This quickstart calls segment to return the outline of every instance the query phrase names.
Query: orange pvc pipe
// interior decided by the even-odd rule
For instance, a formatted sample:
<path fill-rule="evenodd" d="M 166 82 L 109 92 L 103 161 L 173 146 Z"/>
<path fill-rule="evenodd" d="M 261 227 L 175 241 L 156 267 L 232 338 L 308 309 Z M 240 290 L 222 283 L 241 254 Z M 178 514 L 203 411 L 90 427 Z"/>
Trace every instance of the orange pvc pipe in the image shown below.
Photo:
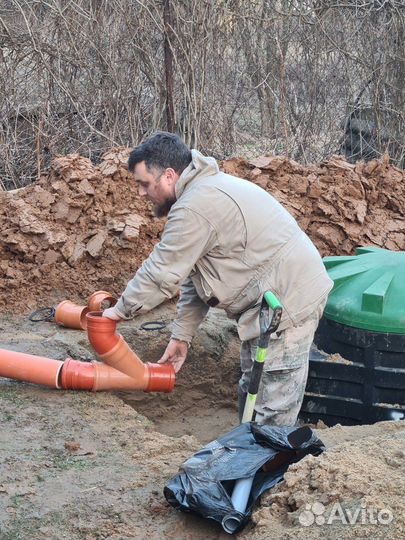
<path fill-rule="evenodd" d="M 110 390 L 142 390 L 146 392 L 172 392 L 175 382 L 175 371 L 171 364 L 158 364 L 150 363 L 144 364 L 130 348 L 121 335 L 116 333 L 116 322 L 101 316 L 101 312 L 87 314 L 89 340 L 99 356 L 106 363 L 92 362 L 81 362 L 68 358 L 64 362 L 34 355 L 0 349 L 0 376 L 22 381 L 69 390 L 89 390 L 93 391 Z M 71 323 L 73 319 L 65 318 L 65 322 Z M 75 309 L 75 316 L 80 310 Z M 66 300 L 63 304 L 72 303 Z M 77 308 L 84 309 L 72 304 Z"/>
<path fill-rule="evenodd" d="M 154 391 L 171 392 L 175 383 L 175 373 L 172 364 L 144 364 L 136 354 L 130 348 L 121 335 L 116 333 L 116 321 L 103 317 L 101 312 L 91 312 L 86 315 L 87 321 L 87 330 L 90 343 L 93 347 L 101 360 L 113 368 L 136 380 L 137 388 L 148 392 Z"/>
<path fill-rule="evenodd" d="M 126 390 L 130 391 L 139 390 L 143 390 L 142 385 L 142 381 L 129 377 L 123 373 L 106 364 L 98 362 L 93 362 L 95 377 L 93 391 L 114 390 Z"/>
<path fill-rule="evenodd" d="M 55 309 L 55 322 L 60 325 L 70 328 L 77 329 L 86 329 L 87 324 L 86 315 L 89 311 L 89 308 L 84 306 L 80 306 L 68 300 L 64 300 L 57 305 Z"/>
<path fill-rule="evenodd" d="M 104 391 L 133 390 L 161 391 L 160 385 L 156 385 L 156 381 L 160 383 L 159 374 L 147 390 L 143 379 L 135 379 L 128 376 L 106 364 L 94 361 L 90 362 L 83 362 L 67 358 L 64 362 L 34 355 L 0 349 L 0 376 L 12 379 L 65 390 Z M 164 382 L 165 391 L 170 391 L 166 382 Z"/>
<path fill-rule="evenodd" d="M 60 372 L 63 365 L 62 361 L 55 360 L 44 357 L 1 349 L 0 350 L 0 376 L 16 380 L 33 383 L 55 388 L 60 388 L 58 381 Z"/>
<path fill-rule="evenodd" d="M 61 373 L 60 380 L 61 389 L 72 390 L 93 390 L 94 384 L 94 368 L 92 364 L 93 363 L 77 361 L 70 358 L 67 358 L 64 363 Z"/>
<path fill-rule="evenodd" d="M 133 352 L 125 341 L 122 336 L 118 336 L 119 338 L 115 346 L 110 350 L 102 354 L 97 353 L 99 357 L 102 361 L 115 369 L 136 380 L 139 381 L 139 389 L 144 390 L 148 387 L 149 379 L 150 374 L 146 364 L 141 361 L 137 355 Z"/>
<path fill-rule="evenodd" d="M 117 303 L 117 299 L 112 296 L 109 292 L 103 291 L 95 291 L 88 299 L 87 307 L 88 307 L 90 312 L 102 310 L 103 306 L 103 302 L 109 302 L 109 307 L 113 306 Z"/>
<path fill-rule="evenodd" d="M 121 336 L 116 333 L 116 322 L 106 317 L 102 317 L 102 311 L 97 312 L 91 312 L 86 315 L 87 323 L 87 328 L 88 338 L 90 343 L 100 357 L 111 350 L 112 348 L 116 346 L 119 341 Z"/>
<path fill-rule="evenodd" d="M 68 358 L 64 363 L 61 374 L 61 388 L 65 389 L 76 390 L 107 391 L 113 391 L 124 390 L 131 391 L 144 389 L 143 381 L 129 377 L 121 372 L 106 364 L 95 361 L 89 363 L 78 361 Z"/>
<path fill-rule="evenodd" d="M 70 358 L 65 361 L 62 371 L 61 378 L 61 385 L 62 389 L 101 391 L 106 390 L 139 390 L 139 384 L 136 380 L 129 377 L 109 366 L 108 365 L 93 361 L 89 363 L 74 360 Z"/>
<path fill-rule="evenodd" d="M 162 392 L 169 393 L 173 390 L 175 383 L 175 372 L 174 368 L 172 364 L 167 364 L 147 363 L 147 367 L 149 372 L 149 378 L 148 385 L 145 390 L 145 392 Z"/>

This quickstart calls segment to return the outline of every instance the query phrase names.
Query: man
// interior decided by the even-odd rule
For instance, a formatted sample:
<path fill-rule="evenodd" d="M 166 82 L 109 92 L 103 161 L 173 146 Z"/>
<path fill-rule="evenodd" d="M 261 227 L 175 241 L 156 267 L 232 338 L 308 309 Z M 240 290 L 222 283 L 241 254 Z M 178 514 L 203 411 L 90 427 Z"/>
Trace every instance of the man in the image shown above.
<path fill-rule="evenodd" d="M 307 377 L 309 349 L 329 292 L 333 284 L 326 272 L 319 254 L 312 243 L 293 218 L 273 197 L 253 183 L 220 172 L 215 160 L 189 148 L 174 134 L 158 132 L 134 149 L 129 157 L 128 168 L 133 174 L 141 196 L 153 201 L 155 216 L 167 216 L 167 221 L 160 241 L 129 283 L 115 306 L 104 311 L 103 315 L 115 320 L 130 319 L 153 308 L 180 291 L 176 319 L 173 323 L 172 336 L 159 363 L 171 362 L 178 373 L 186 358 L 189 345 L 198 327 L 211 307 L 223 308 L 229 317 L 236 319 L 241 340 L 241 363 L 242 375 L 238 390 L 240 415 L 243 407 L 259 334 L 259 308 L 263 293 L 270 289 L 283 304 L 283 316 L 278 331 L 271 339 L 256 405 L 256 421 L 278 425 L 294 425 L 302 402 Z"/>

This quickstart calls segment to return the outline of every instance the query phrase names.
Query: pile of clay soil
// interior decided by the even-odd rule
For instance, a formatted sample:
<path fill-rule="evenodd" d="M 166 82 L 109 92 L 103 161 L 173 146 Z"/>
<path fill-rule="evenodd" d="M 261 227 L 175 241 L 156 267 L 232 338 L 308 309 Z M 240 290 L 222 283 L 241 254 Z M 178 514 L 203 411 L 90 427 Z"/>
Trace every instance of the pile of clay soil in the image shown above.
<path fill-rule="evenodd" d="M 153 217 L 150 204 L 139 198 L 132 176 L 128 172 L 126 165 L 129 151 L 124 149 L 113 149 L 103 156 L 101 165 L 95 166 L 87 159 L 76 154 L 54 159 L 50 172 L 34 184 L 18 190 L 0 193 L 0 225 L 2 232 L 0 240 L 0 305 L 8 310 L 21 311 L 42 307 L 67 298 L 83 302 L 87 296 L 96 290 L 104 289 L 118 294 L 152 250 L 163 229 L 164 222 Z"/>
<path fill-rule="evenodd" d="M 104 155 L 99 167 L 77 154 L 55 158 L 49 172 L 31 186 L 8 192 L 0 192 L 0 307 L 8 311 L 23 312 L 54 304 L 66 298 L 83 303 L 92 291 L 104 289 L 118 296 L 160 237 L 165 222 L 153 217 L 150 205 L 139 197 L 132 178 L 126 167 L 129 149 L 113 149 Z M 373 245 L 394 250 L 403 249 L 405 236 L 404 229 L 403 171 L 389 164 L 388 158 L 352 165 L 336 155 L 319 165 L 304 166 L 280 156 L 262 156 L 253 160 L 233 159 L 222 162 L 221 166 L 224 171 L 255 182 L 273 195 L 291 212 L 319 249 L 322 255 L 352 254 L 357 245 Z"/>
<path fill-rule="evenodd" d="M 356 246 L 371 245 L 392 250 L 403 250 L 405 242 L 404 217 L 404 172 L 389 163 L 389 158 L 386 154 L 381 160 L 374 160 L 367 163 L 359 162 L 355 165 L 350 164 L 341 156 L 334 156 L 318 165 L 305 166 L 281 156 L 262 156 L 249 161 L 237 158 L 223 162 L 222 167 L 225 172 L 251 180 L 270 193 L 289 210 L 304 231 L 308 234 L 323 256 L 353 254 Z"/>

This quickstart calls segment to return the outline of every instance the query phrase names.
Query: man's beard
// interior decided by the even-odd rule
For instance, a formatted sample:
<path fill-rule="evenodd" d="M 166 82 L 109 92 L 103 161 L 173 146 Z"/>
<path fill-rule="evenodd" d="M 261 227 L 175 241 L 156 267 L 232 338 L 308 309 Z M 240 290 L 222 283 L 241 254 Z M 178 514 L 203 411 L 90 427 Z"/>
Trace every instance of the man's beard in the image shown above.
<path fill-rule="evenodd" d="M 164 203 L 160 204 L 155 204 L 153 208 L 153 214 L 158 218 L 166 217 L 168 214 L 171 208 L 176 201 L 176 199 L 174 198 L 169 198 L 171 199 L 167 199 Z"/>

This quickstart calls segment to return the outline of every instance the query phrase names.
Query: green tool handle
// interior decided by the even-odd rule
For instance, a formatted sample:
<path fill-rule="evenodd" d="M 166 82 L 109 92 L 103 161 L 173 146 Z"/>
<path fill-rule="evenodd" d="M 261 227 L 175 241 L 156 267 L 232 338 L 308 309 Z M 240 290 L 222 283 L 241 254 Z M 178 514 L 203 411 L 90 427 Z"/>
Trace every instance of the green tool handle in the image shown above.
<path fill-rule="evenodd" d="M 274 311 L 278 308 L 282 308 L 282 306 L 280 302 L 274 294 L 270 291 L 266 291 L 263 296 L 268 306 Z"/>
<path fill-rule="evenodd" d="M 259 388 L 264 364 L 266 353 L 266 349 L 258 347 L 255 360 L 252 367 L 252 370 L 249 382 L 248 391 L 246 398 L 245 405 L 241 422 L 243 423 L 251 421 L 253 417 L 254 411 L 257 395 Z"/>
<path fill-rule="evenodd" d="M 268 291 L 264 293 L 260 309 L 259 321 L 260 325 L 260 334 L 258 347 L 252 369 L 242 420 L 242 423 L 251 421 L 253 417 L 255 403 L 260 383 L 266 355 L 266 351 L 269 343 L 270 335 L 277 330 L 282 316 L 282 305 L 272 292 Z M 272 317 L 269 323 L 269 308 L 272 308 Z"/>
<path fill-rule="evenodd" d="M 270 335 L 278 329 L 282 314 L 282 305 L 275 295 L 270 291 L 266 291 L 263 296 L 262 302 L 261 303 L 259 321 L 260 327 L 259 348 L 267 349 L 269 343 Z M 272 309 L 272 317 L 269 323 L 269 310 Z"/>

